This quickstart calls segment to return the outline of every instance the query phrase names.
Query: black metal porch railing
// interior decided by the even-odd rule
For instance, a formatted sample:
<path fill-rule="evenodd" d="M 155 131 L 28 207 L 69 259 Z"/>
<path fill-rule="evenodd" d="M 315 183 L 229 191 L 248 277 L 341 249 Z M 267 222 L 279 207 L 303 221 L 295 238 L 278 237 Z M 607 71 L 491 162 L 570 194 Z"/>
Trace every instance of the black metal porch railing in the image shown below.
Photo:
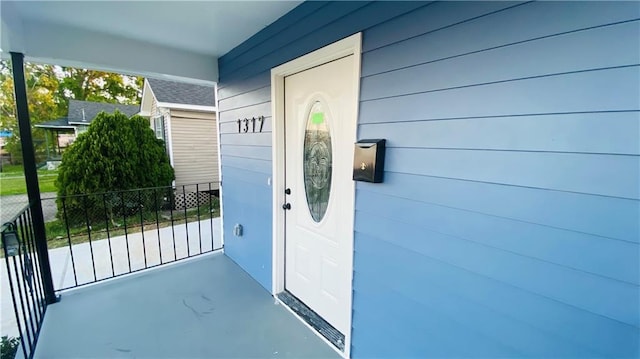
<path fill-rule="evenodd" d="M 45 288 L 41 272 L 41 264 L 36 249 L 36 238 L 34 230 L 32 214 L 32 204 L 29 204 L 12 219 L 1 226 L 3 254 L 7 272 L 6 276 L 8 280 L 17 328 L 19 333 L 20 347 L 24 358 L 31 358 L 33 355 L 47 306 L 45 295 Z"/>
<path fill-rule="evenodd" d="M 88 284 L 158 266 L 223 248 L 218 226 L 219 206 L 217 182 L 172 187 L 160 187 L 77 195 L 43 199 L 43 208 L 58 208 L 55 214 L 45 213 L 45 224 L 54 286 L 57 291 Z M 46 201 L 56 201 L 55 207 Z"/>

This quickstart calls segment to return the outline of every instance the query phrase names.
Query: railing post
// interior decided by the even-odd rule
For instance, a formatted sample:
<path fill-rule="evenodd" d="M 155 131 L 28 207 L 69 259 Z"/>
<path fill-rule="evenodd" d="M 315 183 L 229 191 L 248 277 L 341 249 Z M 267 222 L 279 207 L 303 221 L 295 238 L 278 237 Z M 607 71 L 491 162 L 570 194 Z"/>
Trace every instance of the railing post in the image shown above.
<path fill-rule="evenodd" d="M 41 274 L 44 287 L 45 299 L 48 304 L 56 303 L 58 299 L 55 294 L 53 283 L 46 239 L 46 234 L 45 225 L 38 183 L 35 153 L 31 131 L 26 88 L 26 83 L 24 73 L 24 55 L 20 53 L 11 52 L 12 69 L 14 81 L 14 90 L 18 123 L 22 149 L 23 163 L 27 190 L 32 212 L 35 241 L 37 252 L 41 265 Z"/>

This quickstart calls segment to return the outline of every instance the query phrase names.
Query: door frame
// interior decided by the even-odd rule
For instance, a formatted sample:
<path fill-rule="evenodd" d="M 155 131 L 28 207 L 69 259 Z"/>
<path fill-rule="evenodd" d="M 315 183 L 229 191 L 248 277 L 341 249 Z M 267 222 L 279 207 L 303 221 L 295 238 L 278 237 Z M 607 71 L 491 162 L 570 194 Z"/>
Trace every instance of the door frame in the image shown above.
<path fill-rule="evenodd" d="M 348 128 L 353 133 L 353 142 L 357 141 L 357 130 L 361 65 L 361 46 L 362 36 L 360 32 L 333 43 L 274 68 L 271 71 L 272 137 L 272 197 L 273 201 L 272 244 L 272 293 L 278 302 L 276 294 L 284 291 L 285 265 L 285 214 L 282 206 L 285 201 L 285 129 L 284 116 L 285 112 L 284 101 L 285 92 L 284 81 L 285 77 L 349 55 L 354 55 L 354 69 L 353 73 L 355 84 L 352 96 L 351 106 L 354 106 L 355 118 Z M 346 358 L 350 358 L 351 338 L 351 330 L 345 334 L 345 347 L 344 352 L 340 352 L 319 333 L 312 329 L 315 333 L 342 356 Z M 353 276 L 353 233 L 345 248 L 351 253 L 346 264 L 352 282 Z M 349 309 L 348 328 L 351 328 L 352 316 L 352 290 L 350 290 L 347 300 Z M 353 184 L 353 210 L 347 219 L 353 229 L 355 213 L 355 184 Z"/>

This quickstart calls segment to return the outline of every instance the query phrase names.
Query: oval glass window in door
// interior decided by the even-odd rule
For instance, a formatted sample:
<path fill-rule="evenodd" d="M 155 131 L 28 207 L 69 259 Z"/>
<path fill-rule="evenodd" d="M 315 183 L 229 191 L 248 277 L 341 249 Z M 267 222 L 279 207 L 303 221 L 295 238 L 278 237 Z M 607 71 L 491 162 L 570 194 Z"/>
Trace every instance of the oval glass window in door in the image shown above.
<path fill-rule="evenodd" d="M 305 132 L 304 146 L 303 165 L 305 189 L 308 207 L 310 211 L 311 216 L 315 222 L 320 222 L 323 218 L 326 212 L 329 200 L 331 187 L 332 167 L 332 153 L 331 138 L 327 114 L 326 110 L 321 102 L 317 101 L 311 107 L 308 114 Z"/>

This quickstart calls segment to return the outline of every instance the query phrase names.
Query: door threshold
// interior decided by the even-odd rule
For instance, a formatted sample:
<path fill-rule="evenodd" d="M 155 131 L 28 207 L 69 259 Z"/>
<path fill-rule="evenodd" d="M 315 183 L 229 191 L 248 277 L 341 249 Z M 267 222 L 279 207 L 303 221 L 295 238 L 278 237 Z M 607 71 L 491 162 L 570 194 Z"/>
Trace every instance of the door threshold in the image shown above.
<path fill-rule="evenodd" d="M 345 342 L 345 336 L 310 308 L 297 298 L 287 291 L 286 290 L 277 294 L 278 299 L 287 306 L 310 326 L 313 328 L 338 349 L 342 352 L 344 352 Z"/>

